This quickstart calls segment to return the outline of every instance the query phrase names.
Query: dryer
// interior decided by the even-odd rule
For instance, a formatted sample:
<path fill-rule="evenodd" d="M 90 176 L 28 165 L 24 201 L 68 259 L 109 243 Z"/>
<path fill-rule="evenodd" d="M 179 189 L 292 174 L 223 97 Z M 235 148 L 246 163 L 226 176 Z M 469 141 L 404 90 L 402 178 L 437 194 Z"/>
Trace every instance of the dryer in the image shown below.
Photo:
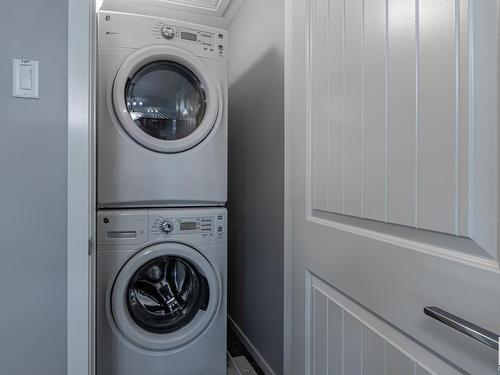
<path fill-rule="evenodd" d="M 178 206 L 223 206 L 227 199 L 227 35 L 225 31 L 189 23 L 140 15 L 101 11 L 98 16 L 97 117 L 97 199 L 99 208 L 161 207 Z"/>
<path fill-rule="evenodd" d="M 197 209 L 107 210 L 98 213 L 97 232 L 97 293 L 96 297 L 97 349 L 97 375 L 218 375 L 226 373 L 226 273 L 227 255 L 226 232 L 226 211 L 222 208 Z"/>

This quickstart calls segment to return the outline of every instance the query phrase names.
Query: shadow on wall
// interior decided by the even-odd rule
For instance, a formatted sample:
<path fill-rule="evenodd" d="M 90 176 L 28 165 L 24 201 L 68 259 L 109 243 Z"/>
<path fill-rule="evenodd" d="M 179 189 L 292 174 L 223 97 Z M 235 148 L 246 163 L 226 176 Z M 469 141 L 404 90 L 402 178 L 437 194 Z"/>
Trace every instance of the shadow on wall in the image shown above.
<path fill-rule="evenodd" d="M 229 265 L 229 314 L 253 344 L 276 374 L 283 374 L 283 311 L 284 193 L 284 57 L 275 49 L 270 49 L 235 82 L 229 88 Z"/>

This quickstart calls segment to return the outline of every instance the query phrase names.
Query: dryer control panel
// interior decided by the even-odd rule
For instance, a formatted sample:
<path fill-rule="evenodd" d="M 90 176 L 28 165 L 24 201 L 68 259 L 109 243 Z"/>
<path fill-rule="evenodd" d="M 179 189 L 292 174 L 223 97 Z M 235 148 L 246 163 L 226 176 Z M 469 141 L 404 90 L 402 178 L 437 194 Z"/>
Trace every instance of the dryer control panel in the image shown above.
<path fill-rule="evenodd" d="M 157 40 L 177 40 L 182 43 L 186 43 L 188 45 L 199 45 L 203 50 L 205 52 L 213 55 L 224 56 L 226 52 L 225 41 L 225 33 L 221 31 L 217 32 L 206 30 L 205 31 L 181 26 L 163 21 L 159 21 L 152 30 Z"/>
<path fill-rule="evenodd" d="M 152 45 L 171 45 L 185 48 L 198 56 L 227 62 L 227 31 L 202 25 L 176 20 L 108 11 L 100 11 L 98 15 L 98 48 L 142 48 Z"/>

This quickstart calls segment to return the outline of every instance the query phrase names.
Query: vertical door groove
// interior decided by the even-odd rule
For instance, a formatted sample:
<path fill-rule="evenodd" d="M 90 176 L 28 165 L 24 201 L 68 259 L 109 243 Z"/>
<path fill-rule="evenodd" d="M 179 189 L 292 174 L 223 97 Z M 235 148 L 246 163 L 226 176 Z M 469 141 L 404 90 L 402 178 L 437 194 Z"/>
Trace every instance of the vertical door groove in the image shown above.
<path fill-rule="evenodd" d="M 361 0 L 361 69 L 361 161 L 360 176 L 361 180 L 360 203 L 360 217 L 365 217 L 364 208 L 365 177 L 364 173 L 365 169 L 365 99 L 366 101 L 365 92 L 365 0 Z"/>
<path fill-rule="evenodd" d="M 387 190 L 388 182 L 388 135 L 389 113 L 389 0 L 385 0 L 385 126 L 384 130 L 385 134 L 384 143 L 384 221 L 387 222 L 388 220 L 388 188 Z"/>
<path fill-rule="evenodd" d="M 454 190 L 455 200 L 454 204 L 455 208 L 455 212 L 454 233 L 457 235 L 461 234 L 460 231 L 460 167 L 460 0 L 455 0 L 455 79 L 455 192 Z"/>
<path fill-rule="evenodd" d="M 416 0 L 415 5 L 415 46 L 416 60 L 415 79 L 416 77 L 415 86 L 415 135 L 414 164 L 414 183 L 415 181 L 414 189 L 415 193 L 414 216 L 414 225 L 418 228 L 419 218 L 419 188 L 418 190 L 419 182 L 419 134 L 420 118 L 419 114 L 420 108 L 420 103 L 419 98 L 420 92 L 419 88 L 420 80 L 420 33 L 419 0 Z"/>

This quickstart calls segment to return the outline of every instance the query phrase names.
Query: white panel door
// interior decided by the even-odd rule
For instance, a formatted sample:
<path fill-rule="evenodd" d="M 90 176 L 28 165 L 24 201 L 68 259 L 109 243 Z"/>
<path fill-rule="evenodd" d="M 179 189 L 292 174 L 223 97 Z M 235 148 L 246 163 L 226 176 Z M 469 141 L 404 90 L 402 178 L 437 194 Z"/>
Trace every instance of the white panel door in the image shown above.
<path fill-rule="evenodd" d="M 289 195 L 289 230 L 291 242 L 290 291 L 291 346 L 288 366 L 290 374 L 445 374 L 450 373 L 497 374 L 498 352 L 424 314 L 425 306 L 436 306 L 488 330 L 500 334 L 500 296 L 498 119 L 498 23 L 499 7 L 496 0 L 288 0 L 289 34 L 287 61 L 287 108 Z"/>

